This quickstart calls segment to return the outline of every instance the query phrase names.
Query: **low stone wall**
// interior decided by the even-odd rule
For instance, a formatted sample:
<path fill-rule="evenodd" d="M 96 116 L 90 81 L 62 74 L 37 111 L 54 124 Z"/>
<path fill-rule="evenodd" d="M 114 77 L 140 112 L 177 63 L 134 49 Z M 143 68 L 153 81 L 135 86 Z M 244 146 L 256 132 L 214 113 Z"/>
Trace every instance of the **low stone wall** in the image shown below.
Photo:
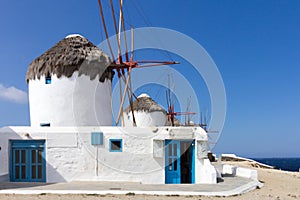
<path fill-rule="evenodd" d="M 257 181 L 258 179 L 258 175 L 257 170 L 250 169 L 246 168 L 240 167 L 224 164 L 222 170 L 222 174 L 227 174 L 231 175 L 236 176 L 247 178 Z"/>

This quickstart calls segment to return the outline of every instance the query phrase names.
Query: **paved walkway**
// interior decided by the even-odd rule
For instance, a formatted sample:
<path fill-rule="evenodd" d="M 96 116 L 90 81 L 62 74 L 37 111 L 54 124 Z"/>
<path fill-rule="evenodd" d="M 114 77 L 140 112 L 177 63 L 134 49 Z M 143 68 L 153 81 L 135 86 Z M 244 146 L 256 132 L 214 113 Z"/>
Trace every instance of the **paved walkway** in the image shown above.
<path fill-rule="evenodd" d="M 40 194 L 44 193 L 59 194 L 99 194 L 103 195 L 108 194 L 127 194 L 129 193 L 155 195 L 194 195 L 217 196 L 229 196 L 244 193 L 262 186 L 262 184 L 256 181 L 249 179 L 238 177 L 225 177 L 223 182 L 216 184 L 179 184 L 181 185 L 161 184 L 157 185 L 151 184 L 142 184 L 130 182 L 89 182 L 83 181 L 79 182 L 59 183 L 22 183 L 4 182 L 0 182 L 0 194 Z"/>

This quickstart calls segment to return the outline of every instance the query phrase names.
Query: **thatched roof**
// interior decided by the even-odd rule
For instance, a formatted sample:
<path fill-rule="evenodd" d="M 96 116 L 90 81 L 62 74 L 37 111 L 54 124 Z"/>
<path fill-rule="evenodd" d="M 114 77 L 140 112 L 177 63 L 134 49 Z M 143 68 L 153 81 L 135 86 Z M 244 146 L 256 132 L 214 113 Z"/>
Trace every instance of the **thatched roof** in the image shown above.
<path fill-rule="evenodd" d="M 174 126 L 182 126 L 182 123 L 176 118 L 174 118 Z M 172 126 L 171 120 L 168 119 L 166 122 L 165 126 Z"/>
<path fill-rule="evenodd" d="M 29 80 L 40 79 L 41 76 L 47 76 L 55 74 L 58 78 L 62 76 L 71 77 L 75 71 L 78 71 L 79 76 L 83 74 L 89 76 L 92 81 L 98 76 L 101 82 L 102 82 L 107 78 L 111 80 L 114 73 L 111 68 L 107 68 L 111 62 L 109 56 L 85 38 L 79 35 L 70 35 L 59 42 L 54 46 L 48 50 L 39 57 L 34 60 L 29 66 L 26 77 L 26 81 L 29 82 Z"/>
<path fill-rule="evenodd" d="M 147 95 L 143 95 L 145 94 L 141 95 L 134 101 L 133 102 L 133 110 L 138 111 L 142 111 L 151 112 L 158 111 L 162 112 L 166 114 L 166 112 L 164 108 L 163 108 L 158 104 L 150 97 Z M 123 110 L 127 113 L 129 113 L 131 110 L 130 106 L 129 106 Z"/>
<path fill-rule="evenodd" d="M 158 111 L 162 112 L 167 115 L 167 111 L 154 101 L 151 97 L 146 94 L 141 94 L 133 103 L 133 109 L 136 111 L 142 111 L 151 112 Z M 182 126 L 181 122 L 176 118 L 174 118 L 174 126 Z M 124 112 L 128 113 L 131 112 L 131 109 L 129 105 L 128 107 L 124 109 Z M 172 126 L 171 121 L 169 120 L 167 120 L 165 126 Z"/>

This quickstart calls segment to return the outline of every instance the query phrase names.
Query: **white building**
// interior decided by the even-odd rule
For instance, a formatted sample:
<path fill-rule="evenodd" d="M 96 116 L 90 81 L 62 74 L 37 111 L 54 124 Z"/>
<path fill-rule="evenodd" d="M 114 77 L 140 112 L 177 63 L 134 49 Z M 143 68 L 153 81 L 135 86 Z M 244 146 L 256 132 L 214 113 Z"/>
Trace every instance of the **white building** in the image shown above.
<path fill-rule="evenodd" d="M 161 126 L 165 126 L 167 121 L 167 118 L 166 111 L 152 99 L 149 95 L 145 94 L 140 94 L 134 102 L 133 100 L 133 111 L 136 124 L 137 127 L 148 127 Z M 125 126 L 134 126 L 132 111 L 129 105 L 124 111 L 125 116 L 124 118 Z"/>
<path fill-rule="evenodd" d="M 107 68 L 110 64 L 110 60 L 107 54 L 106 54 L 86 39 L 79 35 L 70 35 L 62 40 L 39 57 L 30 64 L 28 69 L 26 79 L 28 84 L 31 126 L 36 127 L 41 125 L 48 126 L 95 126 L 112 125 L 111 96 L 111 80 L 113 76 L 113 72 Z"/>
<path fill-rule="evenodd" d="M 26 78 L 28 82 L 31 126 L 27 127 L 5 127 L 0 130 L 0 181 L 43 182 L 86 181 L 92 180 L 103 181 L 132 181 L 147 184 L 182 183 L 217 183 L 216 171 L 207 158 L 207 145 L 208 139 L 207 134 L 201 127 L 174 127 L 164 126 L 165 118 L 158 115 L 151 115 L 154 123 L 144 122 L 137 127 L 120 127 L 112 126 L 111 101 L 111 82 L 113 75 L 112 69 L 106 67 L 111 63 L 108 56 L 83 37 L 78 35 L 72 35 L 62 40 L 30 64 Z M 158 114 L 164 112 L 153 109 Z"/>

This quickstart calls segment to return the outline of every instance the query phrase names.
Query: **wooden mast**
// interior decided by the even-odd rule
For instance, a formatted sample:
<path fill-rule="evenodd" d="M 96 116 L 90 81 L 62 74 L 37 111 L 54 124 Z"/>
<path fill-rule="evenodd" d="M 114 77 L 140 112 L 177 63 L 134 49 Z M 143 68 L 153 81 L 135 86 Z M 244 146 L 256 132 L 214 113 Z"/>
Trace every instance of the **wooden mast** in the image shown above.
<path fill-rule="evenodd" d="M 133 96 L 135 96 L 132 90 L 131 76 L 131 72 L 133 68 L 142 68 L 147 67 L 167 65 L 178 64 L 178 62 L 170 61 L 145 60 L 137 61 L 133 61 L 134 49 L 134 34 L 132 26 L 131 29 L 131 34 L 132 38 L 131 49 L 131 54 L 129 59 L 129 56 L 124 19 L 123 10 L 123 0 L 119 0 L 120 11 L 119 18 L 119 26 L 117 29 L 117 21 L 115 15 L 115 11 L 112 0 L 110 0 L 110 4 L 113 17 L 114 27 L 116 34 L 117 38 L 118 50 L 118 57 L 116 62 L 109 38 L 107 28 L 106 29 L 105 17 L 103 11 L 101 0 L 98 0 L 99 9 L 106 38 L 110 51 L 113 61 L 109 67 L 116 70 L 118 74 L 120 91 L 120 106 L 116 122 L 116 125 L 119 124 L 120 119 L 122 116 L 122 125 L 124 125 L 123 107 L 126 96 L 127 93 L 133 118 L 133 126 L 136 126 L 136 122 L 134 114 L 133 101 Z M 121 34 L 122 30 L 124 34 L 125 54 L 125 63 L 122 58 L 121 43 Z M 122 79 L 124 82 L 124 91 L 121 89 L 123 88 L 122 83 Z M 126 74 L 125 69 L 127 72 L 127 78 Z"/>

